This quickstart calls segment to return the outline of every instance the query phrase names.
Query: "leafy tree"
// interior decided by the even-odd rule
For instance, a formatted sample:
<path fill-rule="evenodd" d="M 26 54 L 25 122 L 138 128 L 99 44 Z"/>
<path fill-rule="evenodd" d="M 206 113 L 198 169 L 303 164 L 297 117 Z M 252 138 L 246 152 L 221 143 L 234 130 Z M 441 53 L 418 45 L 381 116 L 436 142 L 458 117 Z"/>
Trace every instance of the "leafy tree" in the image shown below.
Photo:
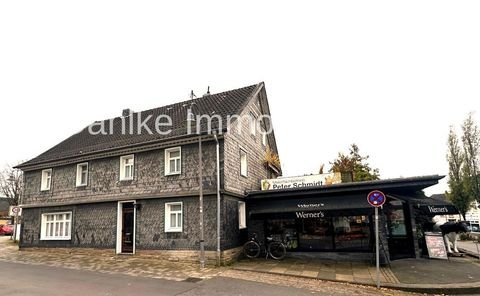
<path fill-rule="evenodd" d="M 23 188 L 23 175 L 21 170 L 15 169 L 8 165 L 4 170 L 4 171 L 0 173 L 0 193 L 6 196 L 11 206 L 12 205 L 18 205 L 20 200 L 20 196 L 22 192 Z"/>
<path fill-rule="evenodd" d="M 459 210 L 464 218 L 466 213 L 470 208 L 474 200 L 480 201 L 480 178 L 479 174 L 480 142 L 480 131 L 473 118 L 473 114 L 471 112 L 462 124 L 462 135 L 461 142 L 455 132 L 453 127 L 450 127 L 448 142 L 448 146 L 447 159 L 449 167 L 449 178 L 448 180 L 449 190 L 446 195 Z"/>
<path fill-rule="evenodd" d="M 464 185 L 463 171 L 464 157 L 462 149 L 460 146 L 461 144 L 455 132 L 453 127 L 450 127 L 448 139 L 448 146 L 447 159 L 449 167 L 449 176 L 448 183 L 450 190 L 447 194 L 448 199 L 455 205 L 460 212 L 463 217 L 465 217 L 465 214 L 469 209 L 473 200 L 471 196 L 466 192 Z"/>
<path fill-rule="evenodd" d="M 363 156 L 360 154 L 359 147 L 355 144 L 351 144 L 348 156 L 340 152 L 337 157 L 334 161 L 329 163 L 332 165 L 330 172 L 353 172 L 353 181 L 358 181 L 379 180 L 379 170 L 376 168 L 371 168 L 367 161 L 369 158 L 369 156 Z"/>
<path fill-rule="evenodd" d="M 479 171 L 480 145 L 480 131 L 478 127 L 475 123 L 473 119 L 473 114 L 469 113 L 462 126 L 463 133 L 462 138 L 464 154 L 464 164 L 463 168 L 465 188 L 469 195 L 474 199 L 480 202 L 480 187 L 478 175 Z"/>

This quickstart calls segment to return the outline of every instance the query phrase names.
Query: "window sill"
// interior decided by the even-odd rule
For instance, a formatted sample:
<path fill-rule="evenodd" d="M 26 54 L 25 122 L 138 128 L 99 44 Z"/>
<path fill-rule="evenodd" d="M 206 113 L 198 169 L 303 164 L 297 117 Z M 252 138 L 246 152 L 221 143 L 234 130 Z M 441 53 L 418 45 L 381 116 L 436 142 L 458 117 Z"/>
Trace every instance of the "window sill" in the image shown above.
<path fill-rule="evenodd" d="M 165 232 L 168 233 L 181 233 L 182 231 L 182 229 L 166 229 Z"/>
<path fill-rule="evenodd" d="M 51 190 L 49 189 L 42 189 L 39 191 L 43 192 L 47 192 Z"/>
<path fill-rule="evenodd" d="M 176 172 L 172 173 L 166 173 L 165 176 L 172 176 L 181 175 L 181 172 Z"/>
<path fill-rule="evenodd" d="M 71 240 L 71 237 L 67 237 L 69 238 L 42 238 L 39 240 L 44 241 L 66 241 Z"/>

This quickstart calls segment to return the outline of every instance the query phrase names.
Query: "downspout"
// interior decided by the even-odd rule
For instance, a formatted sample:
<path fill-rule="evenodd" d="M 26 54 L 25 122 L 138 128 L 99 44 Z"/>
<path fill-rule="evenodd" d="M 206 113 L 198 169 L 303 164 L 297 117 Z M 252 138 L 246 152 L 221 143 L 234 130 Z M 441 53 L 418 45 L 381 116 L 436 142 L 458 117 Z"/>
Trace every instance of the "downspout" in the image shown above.
<path fill-rule="evenodd" d="M 217 255 L 217 263 L 219 267 L 221 263 L 221 233 L 220 229 L 221 225 L 220 220 L 220 214 L 221 210 L 220 208 L 221 204 L 220 193 L 220 158 L 219 143 L 217 134 L 215 132 L 214 137 L 216 144 L 216 161 L 217 183 Z"/>

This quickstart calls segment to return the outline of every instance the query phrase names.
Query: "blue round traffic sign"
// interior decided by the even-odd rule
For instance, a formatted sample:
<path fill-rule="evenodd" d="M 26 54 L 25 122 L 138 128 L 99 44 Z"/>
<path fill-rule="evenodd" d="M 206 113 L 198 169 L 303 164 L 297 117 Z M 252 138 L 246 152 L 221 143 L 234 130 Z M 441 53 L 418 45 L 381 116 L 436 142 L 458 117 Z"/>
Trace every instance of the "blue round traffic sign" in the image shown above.
<path fill-rule="evenodd" d="M 386 199 L 386 197 L 384 193 L 380 191 L 376 190 L 374 190 L 367 195 L 367 200 L 369 204 L 375 207 L 379 207 L 381 206 L 385 203 Z"/>

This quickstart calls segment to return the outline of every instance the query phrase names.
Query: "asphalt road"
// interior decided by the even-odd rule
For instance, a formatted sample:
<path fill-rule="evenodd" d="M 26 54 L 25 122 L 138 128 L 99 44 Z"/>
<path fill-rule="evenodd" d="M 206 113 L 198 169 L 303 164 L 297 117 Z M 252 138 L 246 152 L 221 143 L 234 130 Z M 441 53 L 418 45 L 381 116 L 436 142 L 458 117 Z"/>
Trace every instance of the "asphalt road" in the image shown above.
<path fill-rule="evenodd" d="M 73 295 L 92 296 L 100 295 L 105 296 L 142 295 L 259 295 L 289 296 L 294 295 L 316 295 L 311 291 L 228 278 L 220 277 L 195 283 L 189 282 L 168 281 L 168 280 L 138 277 L 116 274 L 108 274 L 89 271 L 73 270 L 56 267 L 5 262 L 0 261 L 0 295 L 25 295 L 52 296 L 56 295 L 67 296 Z"/>

